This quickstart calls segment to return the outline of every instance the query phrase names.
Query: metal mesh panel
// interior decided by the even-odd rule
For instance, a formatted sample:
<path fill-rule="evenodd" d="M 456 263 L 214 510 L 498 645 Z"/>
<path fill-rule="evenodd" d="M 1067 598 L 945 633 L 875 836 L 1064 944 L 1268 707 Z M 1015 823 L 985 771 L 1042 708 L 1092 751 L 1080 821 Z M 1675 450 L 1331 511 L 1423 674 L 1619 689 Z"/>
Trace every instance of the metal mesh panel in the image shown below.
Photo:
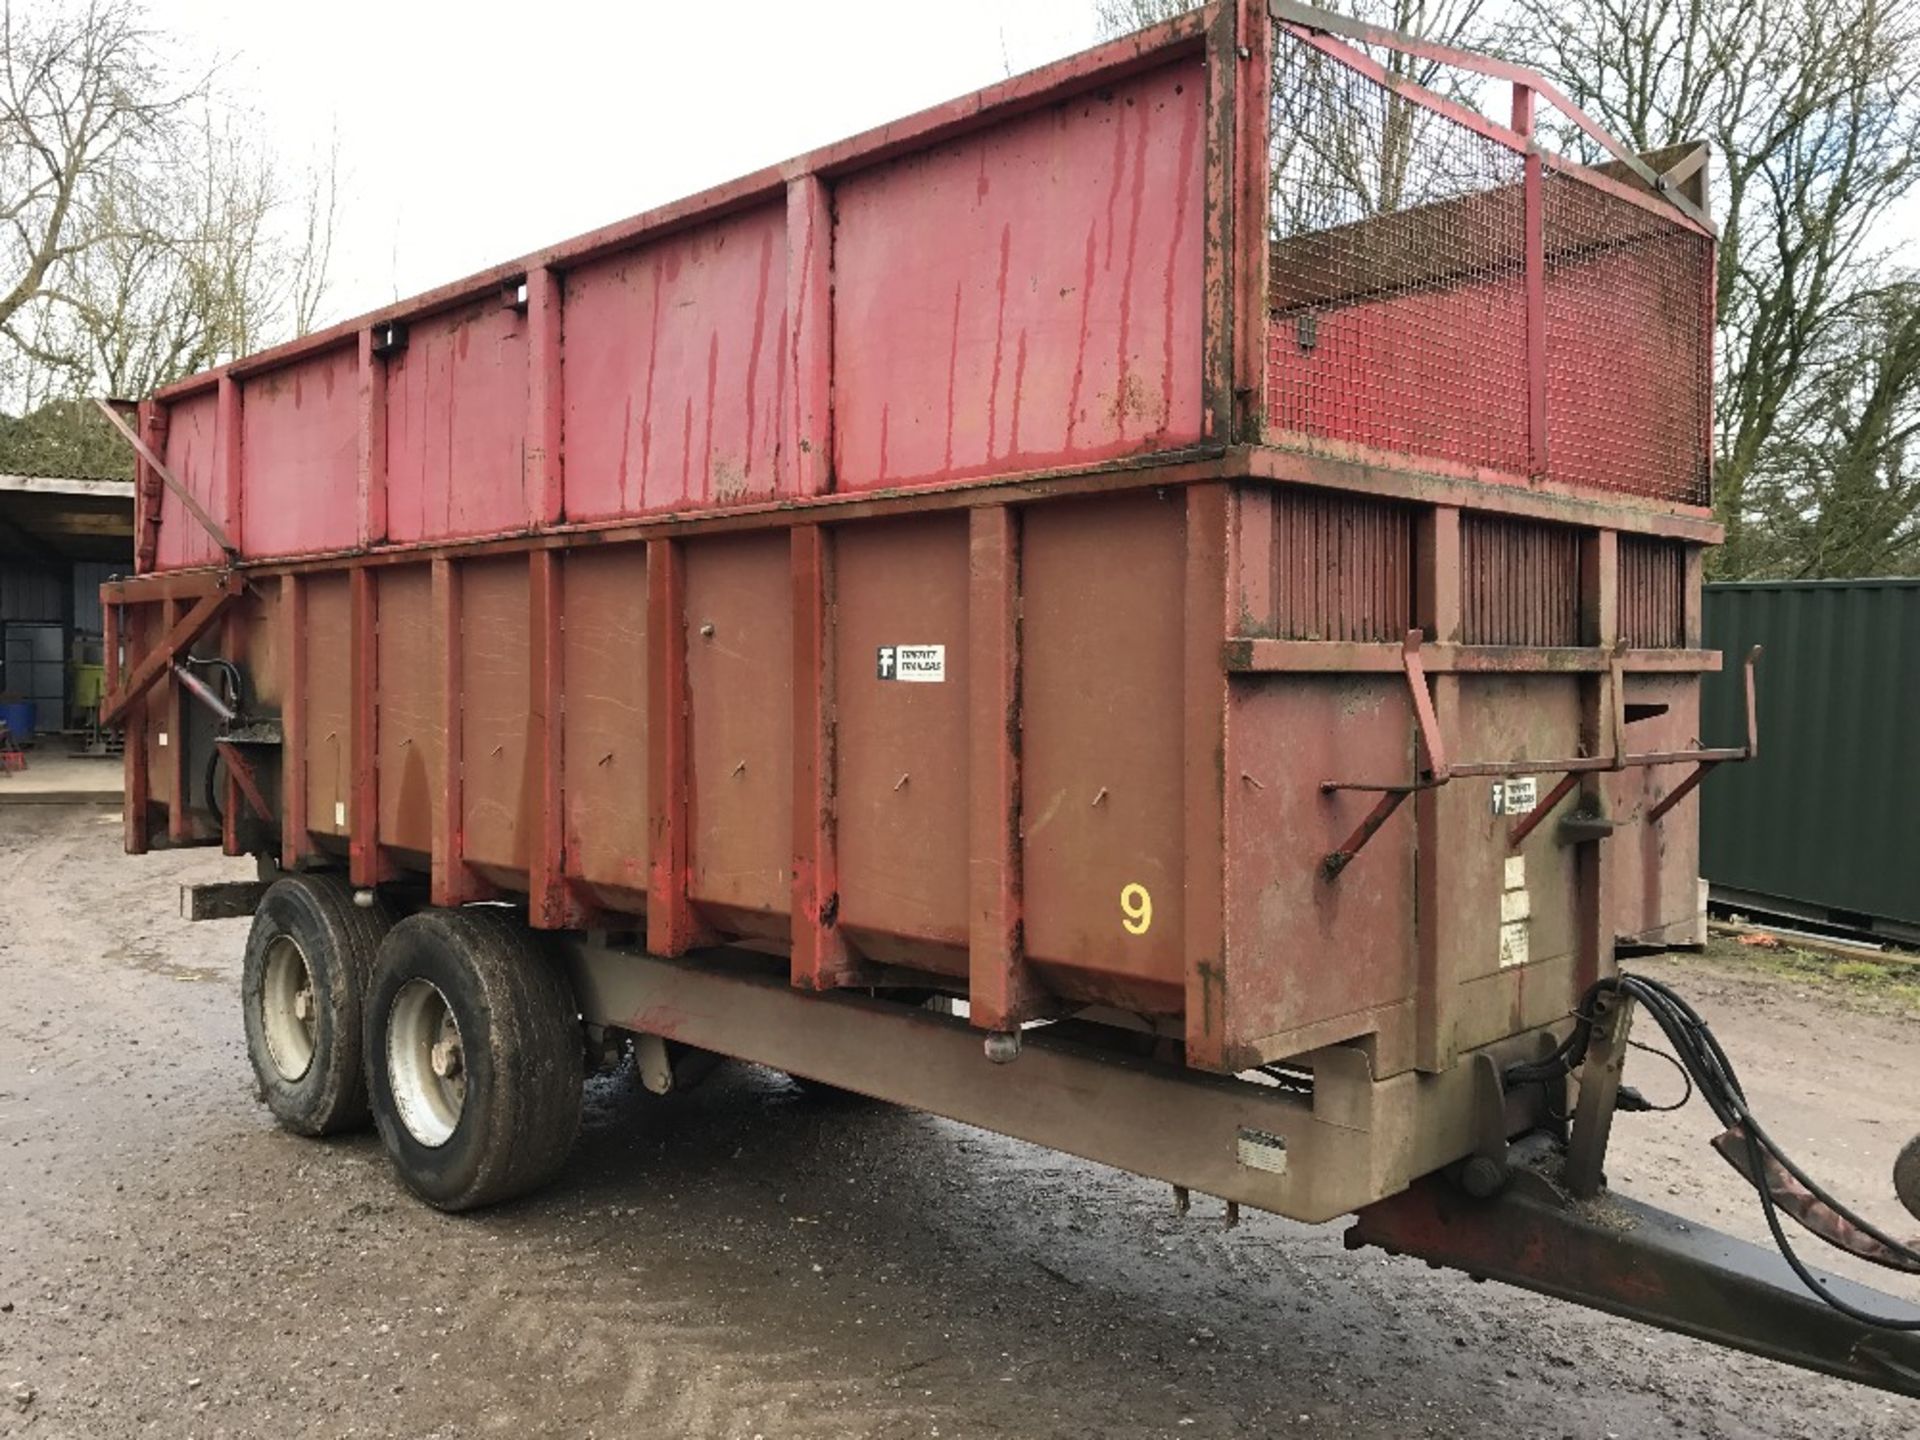
<path fill-rule="evenodd" d="M 1284 31 L 1277 35 L 1273 98 L 1270 276 L 1274 318 L 1268 365 L 1268 432 L 1277 443 L 1338 450 L 1342 443 L 1524 473 L 1527 465 L 1524 329 L 1524 237 L 1521 157 L 1456 121 L 1401 97 Z"/>
<path fill-rule="evenodd" d="M 1566 172 L 1547 169 L 1543 182 L 1548 475 L 1568 484 L 1692 504 L 1708 503 L 1711 240 Z"/>
<path fill-rule="evenodd" d="M 1544 269 L 1535 292 L 1544 342 L 1529 354 L 1525 158 L 1463 117 L 1374 79 L 1357 48 L 1353 65 L 1283 28 L 1276 33 L 1270 137 L 1269 334 L 1265 428 L 1268 444 L 1341 456 L 1378 452 L 1525 480 L 1544 452 L 1546 477 L 1576 486 L 1694 504 L 1706 504 L 1709 454 L 1711 240 L 1549 161 L 1538 182 Z M 1539 397 L 1545 432 L 1529 444 L 1529 402 Z"/>

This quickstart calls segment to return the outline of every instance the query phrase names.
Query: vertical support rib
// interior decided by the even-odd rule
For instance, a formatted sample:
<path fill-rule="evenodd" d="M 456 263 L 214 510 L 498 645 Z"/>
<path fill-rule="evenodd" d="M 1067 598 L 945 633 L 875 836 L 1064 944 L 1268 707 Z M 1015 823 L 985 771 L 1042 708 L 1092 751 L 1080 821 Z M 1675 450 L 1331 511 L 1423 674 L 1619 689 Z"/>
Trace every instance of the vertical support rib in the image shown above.
<path fill-rule="evenodd" d="M 969 1014 L 974 1026 L 996 1031 L 1013 1030 L 1045 1009 L 1047 994 L 1025 965 L 1020 825 L 1022 760 L 1020 672 L 1020 530 L 1018 513 L 1007 505 L 977 507 L 970 512 L 968 621 L 970 814 L 969 829 Z"/>
<path fill-rule="evenodd" d="M 562 281 L 553 269 L 542 266 L 530 269 L 526 275 L 528 339 L 528 408 L 526 435 L 524 488 L 532 527 L 537 529 L 558 524 L 564 515 L 563 428 L 563 380 L 561 364 Z"/>
<path fill-rule="evenodd" d="M 1237 274 L 1234 246 L 1235 189 L 1238 177 L 1234 156 L 1239 124 L 1236 97 L 1241 66 L 1237 56 L 1237 5 L 1224 3 L 1216 11 L 1206 39 L 1206 133 L 1204 166 L 1203 405 L 1203 435 L 1226 444 L 1233 441 L 1235 356 L 1233 318 Z"/>
<path fill-rule="evenodd" d="M 589 917 L 566 880 L 566 842 L 562 710 L 564 689 L 563 606 L 565 584 L 564 563 L 558 551 L 537 548 L 530 554 L 530 705 L 528 745 L 535 771 L 535 830 L 529 863 L 530 919 L 537 928 L 583 928 Z"/>
<path fill-rule="evenodd" d="M 1575 994 L 1583 994 L 1602 974 L 1611 973 L 1613 958 L 1612 911 L 1604 847 L 1597 839 L 1578 845 L 1574 858 L 1576 937 Z M 1584 643 L 1612 652 L 1619 643 L 1618 535 L 1614 530 L 1600 529 L 1583 532 L 1581 543 L 1581 620 Z M 1625 743 L 1618 729 L 1624 705 L 1622 668 L 1617 660 L 1604 671 L 1581 679 L 1580 740 L 1583 753 L 1599 755 Z M 1607 778 L 1603 773 L 1582 776 L 1577 804 L 1588 813 L 1604 813 Z"/>
<path fill-rule="evenodd" d="M 680 541 L 654 540 L 647 542 L 648 572 L 649 727 L 650 803 L 647 932 L 647 948 L 656 955 L 681 955 L 694 944 L 695 926 L 688 895 L 690 849 L 688 829 L 689 734 L 684 561 Z"/>
<path fill-rule="evenodd" d="M 136 451 L 135 472 L 135 519 L 136 573 L 149 573 L 155 566 L 161 517 L 161 499 L 162 483 L 154 467 Z M 168 412 L 162 405 L 150 399 L 139 403 L 136 417 L 149 449 L 157 456 L 164 457 L 168 439 Z"/>
<path fill-rule="evenodd" d="M 359 542 L 364 548 L 387 538 L 386 361 L 374 352 L 372 330 L 362 329 L 358 335 L 359 419 L 357 469 L 357 498 Z"/>
<path fill-rule="evenodd" d="M 243 457 L 241 432 L 242 402 L 239 383 L 230 373 L 219 376 L 216 395 L 216 437 L 213 509 L 235 551 L 244 554 L 244 489 L 240 479 Z"/>
<path fill-rule="evenodd" d="M 858 967 L 837 927 L 838 887 L 835 817 L 835 665 L 829 618 L 834 597 L 832 539 L 822 526 L 796 525 L 790 533 L 793 618 L 794 849 L 791 908 L 791 981 L 800 989 L 825 990 L 849 981 Z"/>
<path fill-rule="evenodd" d="M 380 878 L 377 832 L 377 596 L 373 571 L 363 564 L 350 572 L 350 707 L 351 761 L 348 826 L 350 879 L 356 886 L 373 886 Z"/>
<path fill-rule="evenodd" d="M 1415 1065 L 1435 1073 L 1450 1067 L 1454 1052 L 1457 980 L 1448 961 L 1457 927 L 1451 907 L 1461 892 L 1457 858 L 1445 844 L 1447 807 L 1469 801 L 1443 788 L 1423 791 L 1414 797 L 1416 833 L 1415 880 L 1416 926 L 1415 995 Z M 1419 521 L 1416 561 L 1416 611 L 1421 627 L 1435 643 L 1459 643 L 1462 628 L 1460 515 L 1457 508 L 1437 505 Z M 1458 734 L 1460 677 L 1448 674 L 1431 677 L 1434 729 L 1439 735 Z"/>
<path fill-rule="evenodd" d="M 165 738 L 165 763 L 169 781 L 168 839 L 174 845 L 184 844 L 192 838 L 190 781 L 186 737 L 187 711 L 182 688 L 175 677 L 168 673 L 160 682 L 165 685 L 165 697 L 162 703 L 162 733 Z M 182 602 L 167 599 L 163 606 L 164 635 L 170 634 L 186 610 Z"/>
<path fill-rule="evenodd" d="M 149 848 L 149 817 L 151 782 L 148 748 L 148 720 L 150 693 L 135 699 L 122 719 L 125 793 L 123 816 L 123 849 L 130 854 L 145 854 Z M 129 660 L 136 660 L 140 640 L 152 643 L 150 607 L 141 607 L 131 613 L 140 617 L 138 622 L 126 626 L 125 639 Z M 108 646 L 109 681 L 107 695 L 115 694 L 122 676 L 116 673 L 115 646 Z M 114 606 L 111 613 L 122 614 L 122 606 Z"/>
<path fill-rule="evenodd" d="M 1530 149 L 1524 160 L 1523 201 L 1523 226 L 1525 253 L 1525 371 L 1527 379 L 1527 421 L 1529 474 L 1538 478 L 1548 471 L 1547 360 L 1545 288 L 1544 185 L 1542 156 L 1537 149 Z M 1529 86 L 1514 84 L 1512 98 L 1512 129 L 1531 143 L 1534 133 L 1534 93 Z"/>
<path fill-rule="evenodd" d="M 1220 657 L 1228 629 L 1228 487 L 1222 483 L 1190 486 L 1186 491 L 1183 696 L 1184 762 L 1184 934 L 1188 969 L 1186 979 L 1186 1056 L 1188 1065 L 1218 1069 L 1229 1065 L 1229 1040 L 1225 1026 L 1229 977 L 1225 920 L 1226 870 L 1226 754 L 1227 676 Z"/>
<path fill-rule="evenodd" d="M 282 820 L 281 867 L 288 870 L 296 869 L 308 851 L 306 699 L 307 689 L 307 657 L 306 590 L 300 575 L 287 572 L 280 581 L 281 641 L 286 666 L 282 705 L 281 816 Z"/>
<path fill-rule="evenodd" d="M 792 402 L 787 463 L 793 467 L 789 489 L 794 495 L 822 495 L 832 488 L 832 220 L 828 187 L 817 175 L 805 174 L 790 181 L 787 190 L 787 234 L 788 256 L 786 309 L 790 327 L 789 367 L 792 373 Z"/>
<path fill-rule="evenodd" d="M 1236 442 L 1257 443 L 1264 427 L 1269 288 L 1270 100 L 1272 81 L 1272 24 L 1266 0 L 1236 0 L 1237 132 L 1235 143 L 1235 212 L 1231 231 L 1236 245 L 1231 259 L 1234 289 L 1231 320 L 1234 343 Z"/>
<path fill-rule="evenodd" d="M 221 768 L 223 777 L 221 796 L 221 839 L 223 854 L 237 856 L 245 853 L 239 828 L 246 813 L 242 808 L 246 801 L 243 795 L 238 771 L 229 756 L 224 758 Z M 221 623 L 223 656 L 237 662 L 245 638 L 240 607 L 237 603 L 228 605 Z"/>

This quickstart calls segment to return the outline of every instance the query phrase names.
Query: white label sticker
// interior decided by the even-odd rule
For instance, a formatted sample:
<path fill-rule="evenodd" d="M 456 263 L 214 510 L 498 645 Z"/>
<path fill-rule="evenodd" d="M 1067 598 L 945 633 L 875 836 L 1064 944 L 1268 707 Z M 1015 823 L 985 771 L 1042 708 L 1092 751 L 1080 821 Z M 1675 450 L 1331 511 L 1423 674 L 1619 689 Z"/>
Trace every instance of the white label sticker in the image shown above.
<path fill-rule="evenodd" d="M 1536 808 L 1538 801 L 1538 789 L 1535 777 L 1527 776 L 1493 782 L 1492 791 L 1492 812 L 1497 815 L 1516 815 L 1528 813 Z"/>
<path fill-rule="evenodd" d="M 877 648 L 876 667 L 877 676 L 880 680 L 925 683 L 940 683 L 945 681 L 945 644 L 897 645 L 882 645 Z"/>
<path fill-rule="evenodd" d="M 336 827 L 343 829 L 346 825 L 346 807 L 344 802 L 337 802 L 334 807 L 334 818 Z"/>
<path fill-rule="evenodd" d="M 162 731 L 157 733 L 157 743 L 159 747 L 167 747 L 168 743 L 168 736 L 166 732 Z"/>
<path fill-rule="evenodd" d="M 1243 1166 L 1279 1175 L 1287 1174 L 1287 1146 L 1284 1137 L 1248 1128 L 1238 1130 L 1237 1141 L 1238 1160 Z"/>
<path fill-rule="evenodd" d="M 1503 923 L 1500 930 L 1500 965 L 1502 969 L 1526 965 L 1529 959 L 1528 921 L 1522 919 Z"/>

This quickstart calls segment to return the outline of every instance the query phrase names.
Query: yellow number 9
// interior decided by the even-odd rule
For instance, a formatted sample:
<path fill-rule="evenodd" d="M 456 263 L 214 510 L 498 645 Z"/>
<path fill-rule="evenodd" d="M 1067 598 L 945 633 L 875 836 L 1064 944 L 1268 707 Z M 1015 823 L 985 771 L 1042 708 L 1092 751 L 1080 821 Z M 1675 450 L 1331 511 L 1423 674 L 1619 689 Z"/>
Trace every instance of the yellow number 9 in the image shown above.
<path fill-rule="evenodd" d="M 1129 883 L 1121 890 L 1120 903 L 1123 914 L 1123 927 L 1131 935 L 1144 935 L 1152 924 L 1152 903 L 1150 895 L 1145 887 L 1137 883 Z"/>

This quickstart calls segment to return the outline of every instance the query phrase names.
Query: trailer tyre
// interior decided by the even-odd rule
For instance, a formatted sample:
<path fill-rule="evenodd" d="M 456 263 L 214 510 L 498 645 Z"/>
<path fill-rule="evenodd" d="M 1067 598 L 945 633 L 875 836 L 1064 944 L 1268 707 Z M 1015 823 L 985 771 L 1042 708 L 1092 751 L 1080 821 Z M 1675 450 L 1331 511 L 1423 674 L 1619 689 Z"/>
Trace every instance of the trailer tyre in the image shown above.
<path fill-rule="evenodd" d="M 394 926 L 381 947 L 366 1007 L 366 1047 L 370 1096 L 376 1124 L 401 1180 L 420 1197 L 442 1210 L 463 1211 L 515 1198 L 545 1184 L 567 1159 L 579 1128 L 584 1085 L 579 1011 L 565 972 L 530 929 L 509 911 L 475 908 L 421 911 Z"/>
<path fill-rule="evenodd" d="M 247 1046 L 260 1094 L 282 1127 L 305 1136 L 325 1136 L 365 1126 L 369 1112 L 363 1064 L 363 1004 L 379 947 L 392 923 L 391 912 L 378 900 L 370 909 L 354 906 L 351 888 L 338 877 L 319 873 L 283 876 L 268 888 L 256 909 L 243 960 L 242 1005 Z"/>

